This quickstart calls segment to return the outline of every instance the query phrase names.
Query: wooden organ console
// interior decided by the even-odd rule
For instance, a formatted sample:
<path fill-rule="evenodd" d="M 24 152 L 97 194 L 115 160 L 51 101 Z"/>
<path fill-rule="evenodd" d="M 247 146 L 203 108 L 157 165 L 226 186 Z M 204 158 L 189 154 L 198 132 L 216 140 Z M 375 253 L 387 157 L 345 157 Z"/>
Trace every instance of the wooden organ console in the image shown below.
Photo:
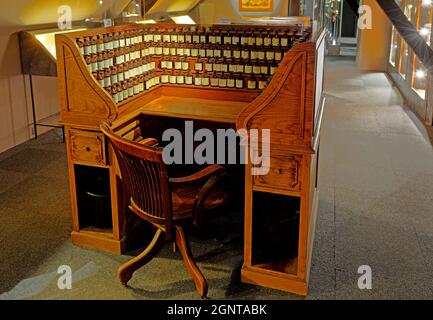
<path fill-rule="evenodd" d="M 128 212 L 120 175 L 114 154 L 99 128 L 101 121 L 110 121 L 124 137 L 138 141 L 146 136 L 159 137 L 164 129 L 179 125 L 179 121 L 192 120 L 200 127 L 244 129 L 270 129 L 271 135 L 270 145 L 271 157 L 269 174 L 264 176 L 251 176 L 252 164 L 246 165 L 245 188 L 245 249 L 242 279 L 246 282 L 306 295 L 313 243 L 318 200 L 317 170 L 321 120 L 324 102 L 322 91 L 324 52 L 324 33 L 313 35 L 310 30 L 298 26 L 216 25 L 212 26 L 158 24 L 154 25 L 128 25 L 57 35 L 56 42 L 61 110 L 61 124 L 65 125 L 73 219 L 72 241 L 75 245 L 121 254 L 125 251 L 138 226 L 135 218 Z M 270 200 L 273 204 L 272 208 L 265 206 Z M 279 237 L 269 236 L 270 232 Z"/>

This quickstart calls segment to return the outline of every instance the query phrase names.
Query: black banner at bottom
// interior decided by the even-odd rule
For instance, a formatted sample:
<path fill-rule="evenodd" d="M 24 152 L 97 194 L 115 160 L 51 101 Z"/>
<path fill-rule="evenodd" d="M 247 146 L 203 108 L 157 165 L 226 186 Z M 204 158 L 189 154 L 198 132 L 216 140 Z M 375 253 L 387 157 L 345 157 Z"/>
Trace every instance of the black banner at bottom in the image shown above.
<path fill-rule="evenodd" d="M 120 316 L 125 317 L 132 316 L 136 319 L 243 319 L 289 319 L 294 316 L 306 317 L 315 315 L 324 316 L 336 316 L 340 315 L 349 318 L 357 315 L 374 316 L 379 311 L 385 312 L 387 316 L 397 315 L 401 316 L 405 313 L 415 309 L 420 312 L 423 307 L 430 311 L 433 305 L 432 301 L 419 302 L 415 301 L 285 301 L 214 301 L 210 300 L 196 301 L 150 301 L 145 301 L 0 301 L 0 308 L 6 315 L 8 311 L 15 316 L 21 313 L 27 313 L 34 316 L 40 313 L 45 316 L 53 315 L 58 319 L 65 317 L 79 317 L 88 318 L 92 316 Z"/>

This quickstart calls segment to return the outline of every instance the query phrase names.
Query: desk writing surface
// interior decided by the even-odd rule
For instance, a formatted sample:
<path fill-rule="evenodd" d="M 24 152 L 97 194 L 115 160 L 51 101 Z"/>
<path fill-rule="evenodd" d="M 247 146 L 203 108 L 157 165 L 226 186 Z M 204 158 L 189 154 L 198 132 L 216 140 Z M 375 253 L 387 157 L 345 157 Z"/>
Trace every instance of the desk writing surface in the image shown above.
<path fill-rule="evenodd" d="M 145 114 L 163 116 L 196 120 L 200 120 L 235 124 L 239 115 L 248 105 L 248 103 L 242 102 L 225 101 L 202 99 L 165 96 L 162 96 L 144 105 L 139 111 L 141 114 Z"/>

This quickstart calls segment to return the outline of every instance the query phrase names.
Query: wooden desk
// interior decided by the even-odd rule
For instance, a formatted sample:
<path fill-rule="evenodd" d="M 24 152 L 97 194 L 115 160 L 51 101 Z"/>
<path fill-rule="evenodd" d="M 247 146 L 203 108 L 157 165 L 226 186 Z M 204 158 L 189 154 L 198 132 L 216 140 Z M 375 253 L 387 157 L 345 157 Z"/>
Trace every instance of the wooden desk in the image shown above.
<path fill-rule="evenodd" d="M 103 74 L 89 72 L 89 67 L 95 67 L 94 63 L 87 63 L 79 49 L 80 40 L 95 40 L 97 36 L 122 33 L 141 37 L 144 33 L 161 34 L 192 27 L 162 24 L 149 26 L 137 25 L 122 26 L 57 36 L 59 90 L 62 108 L 62 121 L 66 130 L 73 223 L 72 241 L 75 245 L 121 254 L 126 251 L 137 230 L 133 215 L 127 209 L 128 197 L 125 193 L 114 153 L 99 128 L 101 121 L 111 122 L 125 138 L 140 138 L 140 134 L 149 137 L 153 129 L 162 130 L 181 124 L 183 120 L 195 120 L 204 126 L 213 125 L 241 130 L 254 131 L 270 130 L 270 170 L 267 176 L 254 176 L 251 162 L 245 168 L 245 213 L 244 262 L 241 281 L 304 295 L 307 293 L 314 239 L 318 200 L 318 159 L 320 144 L 320 125 L 324 102 L 322 93 L 323 69 L 325 48 L 324 33 L 302 38 L 305 31 L 295 26 L 287 26 L 286 30 L 291 37 L 291 48 L 286 51 L 263 91 L 247 90 L 258 86 L 248 84 L 241 89 L 177 85 L 159 83 L 145 90 L 137 88 L 143 80 L 143 74 L 128 83 L 129 90 L 137 90 L 120 103 L 113 99 L 112 85 L 105 85 L 110 70 Z M 178 57 L 170 51 L 170 55 L 145 54 L 147 46 L 163 46 L 157 39 L 154 44 L 145 43 L 143 36 L 139 44 L 143 58 L 137 59 L 142 65 L 152 63 L 156 66 L 151 73 L 146 72 L 146 82 L 167 72 L 162 66 L 161 60 L 183 61 L 182 68 L 186 67 L 185 73 L 200 75 L 196 66 L 203 59 L 196 56 Z M 94 187 L 93 182 L 108 188 L 109 202 L 105 214 L 113 223 L 102 231 L 86 219 L 95 213 L 86 201 L 86 189 Z M 221 31 L 235 29 L 237 34 L 246 32 L 251 26 L 214 26 Z M 246 72 L 236 79 L 255 81 L 253 76 Z M 266 54 L 266 62 L 261 62 L 262 66 L 276 65 Z M 274 27 L 253 26 L 265 32 Z M 129 46 L 128 51 L 140 52 L 137 46 Z M 247 151 L 257 156 L 259 151 L 256 147 Z M 270 49 L 273 58 L 280 49 Z M 245 67 L 254 65 L 255 61 L 244 62 Z M 252 50 L 255 46 L 245 46 L 244 51 Z M 192 48 L 195 44 L 189 43 L 181 46 Z M 131 62 L 131 69 L 138 67 Z M 281 35 L 275 29 L 273 35 Z M 231 49 L 239 51 L 238 45 Z M 178 69 L 175 74 L 184 74 Z"/>
<path fill-rule="evenodd" d="M 139 114 L 184 119 L 205 121 L 229 124 L 235 126 L 240 113 L 250 104 L 245 102 L 240 102 L 216 100 L 192 98 L 186 98 L 170 96 L 162 96 L 146 104 L 125 118 L 119 119 L 122 121 L 128 120 L 128 118 L 134 118 Z"/>

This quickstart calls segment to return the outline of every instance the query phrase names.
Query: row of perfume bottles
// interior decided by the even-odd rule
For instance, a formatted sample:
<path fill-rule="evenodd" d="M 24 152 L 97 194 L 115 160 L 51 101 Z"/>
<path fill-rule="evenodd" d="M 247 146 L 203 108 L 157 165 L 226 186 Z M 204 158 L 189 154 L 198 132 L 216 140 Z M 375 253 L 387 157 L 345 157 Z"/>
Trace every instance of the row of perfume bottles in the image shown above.
<path fill-rule="evenodd" d="M 150 72 L 146 74 L 142 74 L 120 82 L 105 86 L 104 89 L 112 96 L 115 103 L 119 103 L 161 84 L 181 85 L 202 87 L 225 88 L 257 90 L 264 90 L 271 80 L 271 77 L 263 76 L 254 76 L 244 77 L 239 74 L 228 73 L 224 74 L 220 73 L 201 73 L 193 74 L 189 73 L 172 71 L 163 73 L 157 72 Z"/>
<path fill-rule="evenodd" d="M 147 90 L 149 90 L 153 87 L 159 85 L 161 80 L 160 76 L 156 73 L 150 73 L 146 74 L 143 74 L 105 87 L 104 88 L 112 97 L 115 103 L 120 103 Z"/>
<path fill-rule="evenodd" d="M 259 60 L 263 63 L 273 64 L 276 60 L 278 62 L 282 60 L 285 54 L 285 50 L 273 49 L 264 50 L 264 48 L 255 47 L 250 50 L 246 49 L 240 50 L 239 48 L 229 47 L 221 49 L 220 47 L 214 48 L 195 48 L 191 49 L 177 48 L 168 48 L 166 52 L 162 48 L 148 47 L 144 48 L 136 47 L 131 47 L 127 50 L 119 49 L 97 54 L 93 54 L 85 56 L 85 60 L 91 72 L 93 72 L 110 68 L 114 65 L 118 65 L 130 62 L 142 58 L 149 58 L 158 57 L 169 58 L 176 57 L 179 59 L 218 59 L 223 58 L 229 61 L 243 60 L 246 61 L 254 61 Z"/>
<path fill-rule="evenodd" d="M 233 59 L 227 59 L 223 58 L 217 59 L 213 58 L 207 59 L 208 58 L 193 60 L 190 65 L 190 60 L 181 58 L 173 59 L 166 58 L 160 61 L 160 68 L 164 70 L 189 70 L 191 69 L 197 72 L 205 71 L 208 72 L 221 72 L 226 73 L 228 72 L 246 74 L 253 74 L 257 75 L 262 74 L 270 76 L 274 75 L 277 70 L 280 62 L 276 60 L 271 61 L 255 60 Z"/>
<path fill-rule="evenodd" d="M 156 60 L 148 58 L 142 58 L 118 65 L 104 65 L 104 69 L 95 69 L 94 64 L 88 64 L 89 70 L 100 83 L 102 87 L 106 87 L 152 71 L 193 71 L 193 73 L 207 72 L 226 73 L 235 73 L 248 76 L 252 75 L 257 76 L 262 75 L 272 77 L 276 72 L 279 66 L 278 62 L 274 60 L 272 64 L 258 60 L 254 61 L 248 60 L 239 60 L 213 59 L 204 59 L 191 61 L 187 59 L 179 59 L 174 60 L 168 59 Z"/>
<path fill-rule="evenodd" d="M 157 62 L 153 60 L 149 59 L 137 59 L 129 63 L 125 63 L 120 65 L 114 65 L 110 67 L 100 70 L 92 71 L 92 73 L 95 78 L 100 84 L 104 88 L 115 84 L 123 81 L 127 81 L 132 78 L 157 70 Z"/>
<path fill-rule="evenodd" d="M 169 45 L 166 47 L 150 47 L 148 51 L 149 55 L 164 56 L 182 56 L 196 58 L 222 58 L 220 57 L 228 58 L 241 59 L 281 60 L 287 50 L 283 47 L 269 48 L 256 46 L 252 47 L 230 46 L 206 45 L 196 45 L 190 48 L 190 47 L 175 45 Z M 147 52 L 145 48 L 142 52 L 145 56 Z"/>
<path fill-rule="evenodd" d="M 269 82 L 271 81 L 272 77 L 263 75 L 251 75 L 247 76 L 237 73 L 207 72 L 196 73 L 173 71 L 165 71 L 161 76 L 161 84 L 186 85 L 192 85 L 202 87 L 214 87 L 225 88 L 240 89 L 261 90 L 265 89 Z"/>
<path fill-rule="evenodd" d="M 139 44 L 153 44 L 158 43 L 159 45 L 168 44 L 224 45 L 270 47 L 279 47 L 288 48 L 296 41 L 304 41 L 309 37 L 309 33 L 292 30 L 283 29 L 279 30 L 256 30 L 248 32 L 244 30 L 232 31 L 200 31 L 196 33 L 189 32 L 183 33 L 180 30 L 168 32 L 145 29 L 137 29 L 77 38 L 77 44 L 81 51 L 82 55 L 94 54 Z"/>

